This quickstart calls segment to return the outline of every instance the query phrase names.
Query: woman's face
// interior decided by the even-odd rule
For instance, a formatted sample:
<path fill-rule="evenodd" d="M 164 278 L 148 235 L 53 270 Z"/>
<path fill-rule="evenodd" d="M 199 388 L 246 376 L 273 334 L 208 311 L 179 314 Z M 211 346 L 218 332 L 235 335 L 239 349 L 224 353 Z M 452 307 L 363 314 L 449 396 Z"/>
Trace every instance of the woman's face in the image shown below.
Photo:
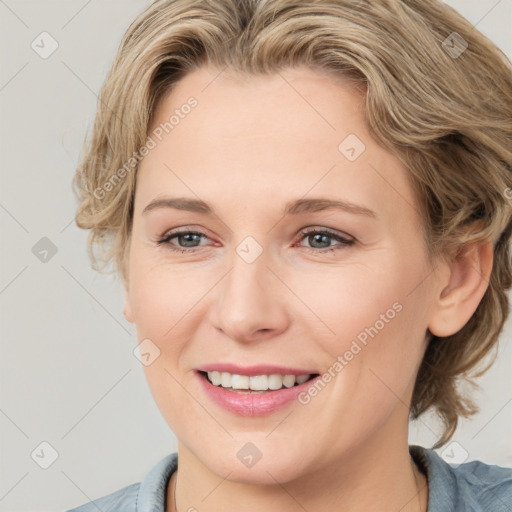
<path fill-rule="evenodd" d="M 331 463 L 377 450 L 392 450 L 407 441 L 408 406 L 424 345 L 438 279 L 427 259 L 416 202 L 401 162 L 373 141 L 363 121 L 363 94 L 307 68 L 289 69 L 270 76 L 233 79 L 216 69 L 204 67 L 187 75 L 156 109 L 151 135 L 154 142 L 140 166 L 137 178 L 125 316 L 136 324 L 138 340 L 146 344 L 145 374 L 156 403 L 184 449 L 214 473 L 239 482 L 285 482 Z M 315 382 L 287 388 L 295 381 L 285 378 L 284 389 L 255 393 L 228 391 L 206 381 L 199 368 L 243 375 L 239 378 L 219 377 L 228 386 L 280 386 L 282 382 L 269 374 L 322 374 Z M 178 198 L 188 199 L 175 207 L 164 201 Z M 330 200 L 347 206 L 324 208 Z M 257 364 L 281 368 L 259 368 Z"/>

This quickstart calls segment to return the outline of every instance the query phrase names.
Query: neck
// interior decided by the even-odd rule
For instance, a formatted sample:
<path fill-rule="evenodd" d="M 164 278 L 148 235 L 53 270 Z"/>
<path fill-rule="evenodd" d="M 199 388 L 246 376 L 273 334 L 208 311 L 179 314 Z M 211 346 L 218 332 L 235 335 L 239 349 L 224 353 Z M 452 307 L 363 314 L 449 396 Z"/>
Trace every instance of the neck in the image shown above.
<path fill-rule="evenodd" d="M 391 445 L 387 436 L 387 444 L 379 444 L 380 439 L 368 440 L 342 457 L 320 466 L 306 475 L 290 480 L 274 480 L 274 484 L 244 483 L 230 480 L 228 471 L 225 477 L 214 474 L 184 446 L 178 445 L 179 472 L 174 473 L 168 487 L 167 512 L 198 511 L 206 508 L 211 512 L 234 512 L 240 510 L 251 512 L 263 510 L 270 512 L 302 512 L 307 509 L 322 512 L 343 508 L 352 512 L 381 512 L 386 511 L 415 512 L 428 512 L 428 481 L 410 457 L 407 441 Z M 325 459 L 330 460 L 327 453 Z"/>

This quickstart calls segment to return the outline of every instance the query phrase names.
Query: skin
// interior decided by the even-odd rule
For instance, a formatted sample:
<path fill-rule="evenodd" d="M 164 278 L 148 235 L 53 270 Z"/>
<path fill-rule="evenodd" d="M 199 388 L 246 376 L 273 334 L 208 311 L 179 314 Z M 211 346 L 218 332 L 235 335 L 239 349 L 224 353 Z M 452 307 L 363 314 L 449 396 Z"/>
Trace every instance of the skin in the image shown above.
<path fill-rule="evenodd" d="M 426 345 L 427 328 L 439 337 L 455 333 L 470 319 L 485 291 L 492 264 L 492 245 L 482 242 L 454 261 L 429 262 L 421 231 L 422 219 L 403 164 L 372 139 L 364 122 L 362 92 L 303 66 L 264 77 L 235 77 L 206 66 L 185 76 L 155 110 L 152 131 L 193 95 L 199 103 L 143 160 L 138 171 L 126 287 L 125 317 L 136 325 L 139 342 L 149 337 L 160 350 L 160 356 L 143 370 L 160 411 L 178 439 L 179 470 L 168 486 L 168 510 L 174 510 L 172 491 L 176 482 L 177 509 L 205 511 L 329 511 L 340 507 L 354 512 L 427 510 L 427 479 L 412 462 L 408 450 L 408 413 L 414 382 Z M 397 301 L 403 308 L 306 406 L 296 402 L 275 413 L 257 418 L 241 417 L 220 408 L 204 395 L 193 370 L 202 364 L 227 361 L 245 365 L 267 363 L 326 371 L 365 327 L 370 327 Z M 312 196 L 346 200 L 372 209 L 377 219 L 335 209 L 282 217 L 286 201 Z M 211 204 L 216 215 L 162 208 L 141 214 L 148 202 L 164 196 L 199 198 Z M 367 148 L 355 161 L 349 161 L 337 148 L 348 134 L 356 134 Z M 235 252 L 238 245 L 250 234 L 264 251 L 254 262 L 248 263 Z M 235 455 L 249 441 L 264 455 L 252 468 L 245 467 Z M 346 246 L 334 239 L 302 236 L 304 227 L 331 230 L 356 242 Z M 202 232 L 206 236 L 189 239 L 176 237 L 160 247 L 156 242 L 176 227 Z M 192 250 L 188 253 L 173 252 L 168 245 Z"/>

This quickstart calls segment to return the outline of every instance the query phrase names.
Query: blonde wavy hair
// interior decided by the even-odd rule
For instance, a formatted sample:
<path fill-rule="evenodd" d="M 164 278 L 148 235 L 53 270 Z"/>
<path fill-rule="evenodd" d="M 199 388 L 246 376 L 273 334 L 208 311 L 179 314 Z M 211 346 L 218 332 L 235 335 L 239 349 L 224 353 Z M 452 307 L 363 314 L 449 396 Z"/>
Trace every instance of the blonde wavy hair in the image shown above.
<path fill-rule="evenodd" d="M 128 28 L 100 93 L 94 124 L 72 184 L 79 201 L 75 224 L 89 231 L 88 248 L 93 268 L 102 272 L 111 260 L 125 283 L 127 278 L 126 259 L 130 242 L 137 164 L 134 154 L 146 143 L 153 114 L 159 102 L 185 74 L 206 64 L 241 74 L 271 74 L 289 66 L 304 65 L 346 79 L 365 89 L 365 118 L 373 138 L 405 163 L 424 218 L 424 236 L 429 257 L 454 257 L 474 242 L 490 239 L 494 247 L 494 262 L 488 288 L 473 316 L 459 332 L 442 340 L 428 332 L 429 341 L 415 384 L 409 418 L 415 419 L 432 406 L 443 422 L 444 430 L 434 447 L 442 446 L 452 437 L 460 416 L 469 417 L 479 409 L 457 384 L 464 378 L 474 385 L 474 379 L 488 369 L 496 357 L 496 343 L 510 309 L 506 292 L 512 281 L 510 257 L 512 174 L 512 65 L 504 54 L 455 10 L 437 0 L 158 0 L 148 6 Z M 483 368 L 479 367 L 487 355 L 495 355 Z"/>

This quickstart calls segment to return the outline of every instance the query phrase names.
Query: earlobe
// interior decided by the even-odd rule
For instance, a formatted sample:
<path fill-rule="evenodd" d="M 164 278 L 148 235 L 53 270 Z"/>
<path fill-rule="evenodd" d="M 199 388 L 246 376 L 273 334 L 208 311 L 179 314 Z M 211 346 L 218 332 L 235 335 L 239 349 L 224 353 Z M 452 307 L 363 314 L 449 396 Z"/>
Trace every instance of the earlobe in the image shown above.
<path fill-rule="evenodd" d="M 124 285 L 125 296 L 123 313 L 127 321 L 131 323 L 134 323 L 133 315 L 131 307 L 130 296 L 130 284 L 128 267 L 129 263 L 129 252 L 126 250 L 123 257 L 122 268 L 122 273 L 121 271 L 123 285 Z M 127 249 L 130 246 L 131 234 L 126 245 Z"/>
<path fill-rule="evenodd" d="M 123 312 L 125 317 L 128 322 L 133 323 L 134 323 L 133 315 L 131 307 L 130 299 L 129 294 L 127 290 L 125 290 L 125 302 Z"/>
<path fill-rule="evenodd" d="M 475 243 L 464 250 L 449 263 L 448 278 L 440 282 L 441 289 L 436 300 L 428 327 L 429 331 L 436 336 L 441 337 L 451 336 L 464 327 L 474 313 L 482 299 L 489 284 L 493 261 L 493 247 L 489 239 L 481 242 Z"/>

